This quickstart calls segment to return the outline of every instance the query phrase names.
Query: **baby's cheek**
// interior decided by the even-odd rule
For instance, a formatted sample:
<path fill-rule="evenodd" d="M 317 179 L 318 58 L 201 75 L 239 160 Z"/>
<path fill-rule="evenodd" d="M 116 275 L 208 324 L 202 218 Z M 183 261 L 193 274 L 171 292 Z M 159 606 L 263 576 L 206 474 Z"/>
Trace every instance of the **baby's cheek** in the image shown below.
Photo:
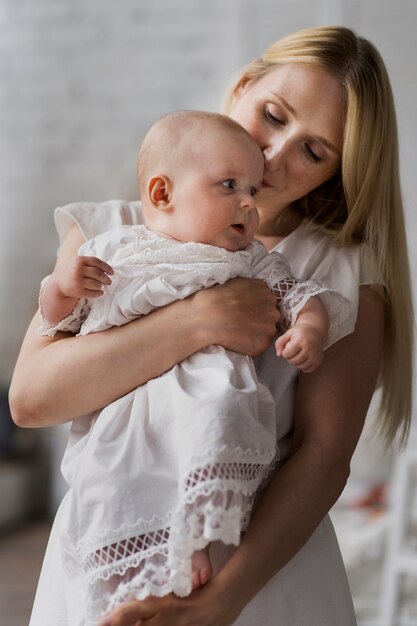
<path fill-rule="evenodd" d="M 248 243 L 250 243 L 254 238 L 256 234 L 257 228 L 257 223 L 252 223 L 254 224 L 249 224 L 247 227 L 246 236 L 247 234 Z"/>

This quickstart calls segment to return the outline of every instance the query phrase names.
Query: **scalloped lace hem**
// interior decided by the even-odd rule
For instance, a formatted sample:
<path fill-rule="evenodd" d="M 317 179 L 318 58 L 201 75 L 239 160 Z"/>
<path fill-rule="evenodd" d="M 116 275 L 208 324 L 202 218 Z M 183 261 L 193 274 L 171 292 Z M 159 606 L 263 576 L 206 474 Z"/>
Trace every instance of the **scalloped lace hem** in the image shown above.
<path fill-rule="evenodd" d="M 70 542 L 68 554 L 72 554 L 77 562 L 78 576 L 85 580 L 87 596 L 87 613 L 92 622 L 128 599 L 144 599 L 150 595 L 161 596 L 171 593 L 181 596 L 187 596 L 192 590 L 192 556 L 195 551 L 203 549 L 215 540 L 225 544 L 238 545 L 242 534 L 247 527 L 257 491 L 276 468 L 279 460 L 279 452 L 273 449 L 266 453 L 251 450 L 231 449 L 224 448 L 204 454 L 204 465 L 197 456 L 189 461 L 189 471 L 180 484 L 178 502 L 175 509 L 160 517 L 154 516 L 148 519 L 140 518 L 133 524 L 122 523 L 118 528 L 107 530 L 94 540 L 94 545 L 86 542 L 84 537 L 78 542 L 68 536 Z M 64 559 L 64 567 L 71 564 Z"/>
<path fill-rule="evenodd" d="M 177 509 L 164 516 L 138 520 L 136 524 L 122 524 L 119 528 L 104 532 L 93 551 L 87 551 L 87 545 L 81 541 L 76 545 L 71 541 L 81 568 L 79 574 L 87 583 L 87 595 L 88 615 L 96 620 L 106 612 L 128 599 L 143 599 L 150 595 L 162 596 L 172 592 L 179 596 L 186 596 L 192 591 L 192 556 L 195 551 L 203 549 L 215 540 L 225 544 L 238 545 L 242 534 L 247 527 L 257 490 L 276 467 L 279 457 L 278 452 L 272 450 L 269 454 L 254 454 L 247 450 L 246 462 L 221 463 L 217 462 L 193 469 L 182 481 Z"/>
<path fill-rule="evenodd" d="M 117 530 L 107 531 L 101 535 L 100 542 L 94 549 L 89 548 L 80 540 L 75 548 L 80 562 L 91 583 L 100 578 L 104 580 L 115 574 L 124 575 L 128 569 L 138 566 L 163 550 L 167 550 L 172 557 L 189 558 L 195 550 L 201 549 L 213 540 L 236 544 L 242 530 L 246 527 L 256 491 L 274 465 L 275 461 L 268 466 L 263 467 L 256 479 L 240 482 L 230 480 L 208 479 L 206 483 L 193 486 L 182 495 L 176 511 L 170 511 L 165 517 L 138 520 L 136 524 L 120 526 Z"/>
<path fill-rule="evenodd" d="M 255 494 L 246 495 L 229 492 L 215 495 L 221 496 L 219 505 L 212 504 L 208 509 L 206 501 L 191 505 L 193 509 L 191 516 L 189 508 L 180 515 L 172 518 L 172 526 L 160 529 L 151 536 L 131 538 L 110 547 L 99 555 L 101 560 L 117 553 L 123 556 L 110 567 L 90 570 L 87 577 L 89 585 L 88 598 L 88 613 L 92 619 L 96 619 L 126 601 L 135 599 L 142 600 L 151 595 L 162 596 L 173 593 L 181 597 L 189 595 L 192 590 L 192 554 L 213 542 L 219 540 L 226 544 L 238 545 L 242 533 L 247 526 Z M 141 553 L 127 555 L 132 547 L 137 545 L 138 539 L 141 544 L 154 544 Z M 213 493 L 208 497 L 212 500 Z M 226 511 L 224 506 L 230 506 Z"/>

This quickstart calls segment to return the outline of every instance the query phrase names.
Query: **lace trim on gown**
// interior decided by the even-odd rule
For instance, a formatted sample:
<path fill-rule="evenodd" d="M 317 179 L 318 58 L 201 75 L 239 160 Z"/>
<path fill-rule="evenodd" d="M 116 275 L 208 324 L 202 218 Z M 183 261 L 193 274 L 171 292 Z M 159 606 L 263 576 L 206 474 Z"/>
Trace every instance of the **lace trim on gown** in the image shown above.
<path fill-rule="evenodd" d="M 129 599 L 143 599 L 150 595 L 162 596 L 172 592 L 179 596 L 188 596 L 192 589 L 191 557 L 194 552 L 217 540 L 238 546 L 242 532 L 246 529 L 257 489 L 276 467 L 279 459 L 278 453 L 261 455 L 255 451 L 244 451 L 237 448 L 232 451 L 223 451 L 228 458 L 240 458 L 239 462 L 207 462 L 209 457 L 218 458 L 218 450 L 206 456 L 204 465 L 196 459 L 195 468 L 184 479 L 179 488 L 178 508 L 162 518 L 140 519 L 133 525 L 122 524 L 119 528 L 106 531 L 97 540 L 99 547 L 87 554 L 81 541 L 75 548 L 89 586 L 89 598 L 91 615 L 101 615 Z"/>
<path fill-rule="evenodd" d="M 90 307 L 86 299 L 79 299 L 70 315 L 57 323 L 49 322 L 44 316 L 42 301 L 42 296 L 43 288 L 50 276 L 46 276 L 41 282 L 39 297 L 39 308 L 41 316 L 41 325 L 38 330 L 39 335 L 44 336 L 54 337 L 58 331 L 75 333 L 78 333 L 83 322 L 87 319 L 90 309 Z"/>
<path fill-rule="evenodd" d="M 286 329 L 294 326 L 300 312 L 312 296 L 320 296 L 327 310 L 329 321 L 329 329 L 325 347 L 332 344 L 339 331 L 340 327 L 348 317 L 350 309 L 350 303 L 341 293 L 328 287 L 318 280 L 299 280 L 289 275 L 285 275 L 285 264 L 280 270 L 273 268 L 265 268 L 257 276 L 265 281 L 277 297 L 277 305 L 282 315 L 281 325 Z"/>

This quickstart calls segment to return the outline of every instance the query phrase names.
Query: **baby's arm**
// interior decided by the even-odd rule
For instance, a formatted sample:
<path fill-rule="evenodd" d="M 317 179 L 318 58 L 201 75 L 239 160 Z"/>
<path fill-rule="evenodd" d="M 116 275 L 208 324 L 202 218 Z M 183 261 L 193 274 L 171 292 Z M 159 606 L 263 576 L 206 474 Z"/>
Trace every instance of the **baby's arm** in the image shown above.
<path fill-rule="evenodd" d="M 318 296 L 312 296 L 305 304 L 298 314 L 295 324 L 275 341 L 275 345 L 277 356 L 281 356 L 293 365 L 305 373 L 309 373 L 315 370 L 322 363 L 324 347 L 328 335 L 329 325 L 329 318 L 325 307 Z"/>
<path fill-rule="evenodd" d="M 56 268 L 43 284 L 40 299 L 42 317 L 50 323 L 55 324 L 71 315 L 80 298 L 97 298 L 103 294 L 102 284 L 111 284 L 109 276 L 113 274 L 113 269 L 105 262 L 95 257 L 89 256 L 74 256 L 64 264 Z"/>
<path fill-rule="evenodd" d="M 254 277 L 264 280 L 277 298 L 277 307 L 281 314 L 281 324 L 286 332 L 278 338 L 275 344 L 277 355 L 281 356 L 304 372 L 309 373 L 315 370 L 322 362 L 324 349 L 328 347 L 329 343 L 334 341 L 336 331 L 346 318 L 348 311 L 348 301 L 339 293 L 325 286 L 320 280 L 300 280 L 293 277 L 288 261 L 281 253 L 274 251 L 268 254 L 260 242 L 254 242 L 252 249 L 253 261 L 251 272 Z"/>

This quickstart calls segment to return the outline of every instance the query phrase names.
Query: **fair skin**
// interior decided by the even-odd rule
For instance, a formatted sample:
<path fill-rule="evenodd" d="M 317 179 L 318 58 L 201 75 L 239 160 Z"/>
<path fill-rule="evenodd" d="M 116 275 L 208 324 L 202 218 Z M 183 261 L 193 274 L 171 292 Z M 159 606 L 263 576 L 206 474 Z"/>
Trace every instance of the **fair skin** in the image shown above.
<path fill-rule="evenodd" d="M 250 600 L 301 548 L 341 493 L 349 473 L 350 460 L 360 434 L 379 370 L 383 344 L 384 310 L 381 299 L 371 287 L 361 287 L 356 330 L 327 350 L 322 366 L 315 373 L 299 377 L 294 425 L 295 435 L 291 457 L 264 493 L 241 544 L 220 572 L 205 586 L 183 600 L 172 596 L 127 604 L 116 610 L 106 622 L 112 626 L 130 626 L 148 621 L 151 626 L 229 626 Z M 245 353 L 255 354 L 270 342 L 274 315 L 271 298 L 256 281 L 247 291 L 245 282 L 240 279 L 228 285 L 197 293 L 189 302 L 181 302 L 128 325 L 117 334 L 107 331 L 108 341 L 93 344 L 94 336 L 85 337 L 78 348 L 74 339 L 48 341 L 36 336 L 37 319 L 28 331 L 17 367 L 11 393 L 12 407 L 17 423 L 29 426 L 64 421 L 93 410 L 133 388 L 154 374 L 158 367 L 163 372 L 176 361 L 167 359 L 165 340 L 169 341 L 163 321 L 176 329 L 175 339 L 188 337 L 194 350 L 214 342 Z M 333 146 L 340 126 L 340 95 L 335 81 L 325 72 L 292 66 L 299 78 L 294 88 L 298 101 L 293 107 L 297 114 L 284 128 L 285 144 L 280 141 L 280 126 L 262 122 L 262 106 L 267 104 L 271 96 L 260 98 L 259 82 L 243 86 L 238 94 L 232 114 L 254 136 L 266 156 L 265 178 L 279 168 L 280 146 L 284 149 L 284 173 L 302 162 L 302 152 L 311 136 L 328 138 Z M 273 230 L 275 215 L 291 201 L 287 183 L 285 203 L 278 188 L 275 193 L 266 189 L 259 194 L 260 236 L 272 245 L 287 234 Z M 309 179 L 312 190 L 328 177 L 339 164 L 333 160 L 326 177 L 320 163 Z M 75 226 L 61 253 L 73 255 L 81 242 Z M 175 341 L 167 346 L 174 351 L 177 362 L 185 357 L 182 343 Z M 239 316 L 238 325 L 220 310 L 222 306 Z M 242 98 L 246 99 L 248 118 L 237 108 Z M 136 360 L 137 349 L 150 359 L 144 365 Z M 196 328 L 191 322 L 191 312 L 202 326 Z M 314 110 L 307 116 L 310 101 L 316 102 Z M 305 176 L 313 167 L 305 161 Z M 282 96 L 291 104 L 291 95 L 286 92 Z M 257 301 L 245 292 L 253 290 Z M 317 123 L 327 115 L 326 125 Z M 242 345 L 250 335 L 251 345 Z M 276 82 L 271 80 L 273 91 L 277 90 Z M 299 197 L 297 185 L 293 195 Z M 151 336 L 156 342 L 146 343 Z M 54 371 L 60 371 L 59 380 Z"/>
<path fill-rule="evenodd" d="M 196 242 L 223 248 L 231 252 L 245 249 L 253 240 L 259 223 L 259 217 L 254 198 L 261 187 L 264 168 L 264 159 L 256 143 L 243 134 L 215 127 L 211 124 L 202 136 L 204 129 L 198 128 L 187 133 L 187 142 L 183 141 L 180 154 L 173 148 L 161 157 L 156 165 L 167 173 L 150 175 L 143 203 L 147 227 L 165 237 L 183 242 Z M 104 293 L 102 287 L 111 283 L 112 268 L 102 260 L 94 257 L 76 256 L 54 271 L 43 287 L 41 300 L 44 319 L 55 324 L 70 315 L 80 298 L 98 298 Z M 311 372 L 319 366 L 323 358 L 323 348 L 328 328 L 327 314 L 318 298 L 311 298 L 299 313 L 295 326 L 282 334 L 276 342 L 277 355 L 282 356 L 302 371 Z"/>
<path fill-rule="evenodd" d="M 256 143 L 244 135 L 211 126 L 206 129 L 206 135 L 201 135 L 202 129 L 188 132 L 188 141 L 179 154 L 173 147 L 163 159 L 158 160 L 157 167 L 163 167 L 165 174 L 151 175 L 143 202 L 147 226 L 164 237 L 183 242 L 197 242 L 226 249 L 231 252 L 245 249 L 253 241 L 259 221 L 258 212 L 255 205 L 255 197 L 261 186 L 264 166 L 264 159 Z M 76 256 L 54 271 L 43 287 L 41 298 L 43 317 L 55 324 L 70 315 L 80 298 L 94 299 L 103 295 L 103 284 L 109 285 L 114 270 L 104 261 L 94 257 Z M 277 353 L 287 355 L 288 360 L 302 371 L 314 371 L 322 361 L 328 326 L 327 314 L 318 298 L 312 298 L 299 313 L 295 325 L 276 341 Z M 194 589 L 207 583 L 212 574 L 208 548 L 194 552 L 192 559 L 192 583 Z M 198 140 L 199 150 L 193 149 Z"/>
<path fill-rule="evenodd" d="M 276 230 L 277 216 L 293 201 L 304 196 L 311 190 L 319 186 L 333 175 L 340 164 L 343 129 L 342 98 L 338 84 L 331 76 L 318 70 L 310 70 L 292 65 L 282 67 L 272 71 L 253 84 L 241 85 L 238 90 L 235 104 L 230 116 L 243 125 L 257 142 L 264 154 L 265 166 L 262 189 L 258 198 L 258 208 L 260 212 L 260 224 L 257 236 L 270 250 L 284 235 Z M 296 223 L 284 234 L 289 234 Z M 324 91 L 316 88 L 318 83 Z M 324 103 L 323 92 L 326 96 Z"/>

